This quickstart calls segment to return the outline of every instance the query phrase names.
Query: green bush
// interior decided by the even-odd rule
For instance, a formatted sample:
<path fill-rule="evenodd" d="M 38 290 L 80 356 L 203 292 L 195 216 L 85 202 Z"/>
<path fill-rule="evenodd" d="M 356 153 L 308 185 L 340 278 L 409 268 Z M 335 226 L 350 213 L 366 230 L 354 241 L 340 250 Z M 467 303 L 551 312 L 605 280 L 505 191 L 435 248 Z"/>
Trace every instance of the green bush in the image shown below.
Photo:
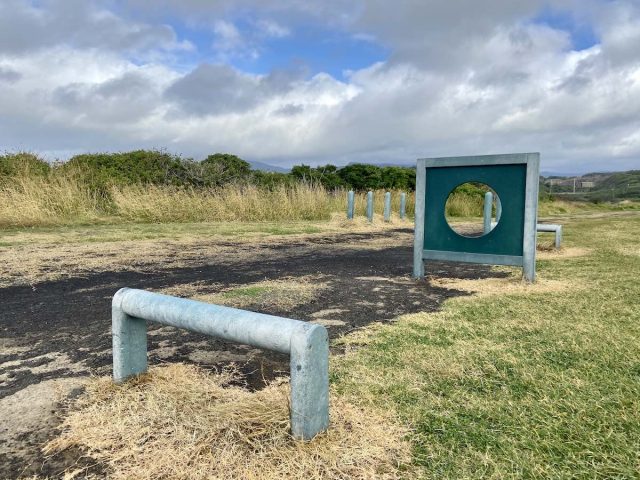
<path fill-rule="evenodd" d="M 218 153 L 210 155 L 200 163 L 202 169 L 203 181 L 206 186 L 221 186 L 230 183 L 245 183 L 250 179 L 251 173 L 251 166 L 249 163 L 235 155 L 224 153 Z"/>
<path fill-rule="evenodd" d="M 268 190 L 272 190 L 284 186 L 289 187 L 299 182 L 291 174 L 276 172 L 269 172 L 258 170 L 252 170 L 251 183 L 257 186 L 262 187 Z"/>
<path fill-rule="evenodd" d="M 12 177 L 37 176 L 45 176 L 50 172 L 51 168 L 49 164 L 34 154 L 23 152 L 0 155 L 0 180 Z"/>
<path fill-rule="evenodd" d="M 85 154 L 74 156 L 60 168 L 76 170 L 84 173 L 88 184 L 100 187 L 116 184 L 121 185 L 126 184 L 182 185 L 189 182 L 189 170 L 185 161 L 178 156 L 161 151 L 153 150 L 139 150 L 130 152 Z"/>
<path fill-rule="evenodd" d="M 328 164 L 324 166 L 321 166 L 314 168 L 303 164 L 298 166 L 294 166 L 291 170 L 291 176 L 297 180 L 312 184 L 318 184 L 329 190 L 333 190 L 345 186 L 345 183 L 339 175 L 337 166 Z"/>
<path fill-rule="evenodd" d="M 358 190 L 373 190 L 382 188 L 382 175 L 380 167 L 374 165 L 362 164 L 352 164 L 339 169 L 338 174 L 349 187 Z"/>
<path fill-rule="evenodd" d="M 384 167 L 366 164 L 352 164 L 337 170 L 337 175 L 344 181 L 343 185 L 356 190 L 376 190 L 380 189 L 391 190 L 415 190 L 415 175 L 416 173 L 414 168 L 390 166 Z"/>

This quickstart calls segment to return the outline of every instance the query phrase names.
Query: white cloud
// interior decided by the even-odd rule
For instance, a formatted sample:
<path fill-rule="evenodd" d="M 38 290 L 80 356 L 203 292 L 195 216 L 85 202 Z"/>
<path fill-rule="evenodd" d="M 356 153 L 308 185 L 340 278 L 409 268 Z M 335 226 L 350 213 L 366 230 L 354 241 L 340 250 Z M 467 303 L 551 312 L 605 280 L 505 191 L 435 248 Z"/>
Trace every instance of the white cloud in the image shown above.
<path fill-rule="evenodd" d="M 0 147 L 60 152 L 165 146 L 188 155 L 202 156 L 215 151 L 230 151 L 251 159 L 286 165 L 298 162 L 399 161 L 407 164 L 422 156 L 522 151 L 542 151 L 545 169 L 578 170 L 639 167 L 640 148 L 640 6 L 630 0 L 611 2 L 562 0 L 554 3 L 593 25 L 602 42 L 584 51 L 573 51 L 570 33 L 531 20 L 543 6 L 542 1 L 423 1 L 310 2 L 158 0 L 156 10 L 181 15 L 185 21 L 211 25 L 217 64 L 200 63 L 184 72 L 173 69 L 171 56 L 194 47 L 155 17 L 145 2 L 128 1 L 130 7 L 117 14 L 100 3 L 48 0 L 36 8 L 28 1 L 8 0 L 0 5 Z M 304 71 L 275 70 L 264 76 L 243 72 L 227 64 L 232 58 L 259 58 L 266 38 L 294 38 L 296 28 L 317 20 L 352 35 L 383 44 L 391 53 L 388 60 L 348 73 L 344 81 L 322 72 L 311 77 Z M 228 14 L 235 11 L 251 11 L 250 28 L 239 29 Z"/>
<path fill-rule="evenodd" d="M 290 35 L 291 33 L 290 29 L 272 20 L 266 19 L 262 19 L 255 23 L 259 30 L 265 37 L 274 38 L 284 38 Z"/>
<path fill-rule="evenodd" d="M 61 44 L 81 48 L 95 48 L 126 53 L 132 53 L 140 50 L 157 48 L 170 50 L 188 48 L 188 44 L 177 42 L 175 33 L 170 26 L 162 24 L 149 24 L 127 20 L 91 2 L 82 0 L 45 0 L 41 2 L 32 2 L 24 0 L 3 0 L 0 4 L 0 53 L 11 54 L 27 53 Z"/>

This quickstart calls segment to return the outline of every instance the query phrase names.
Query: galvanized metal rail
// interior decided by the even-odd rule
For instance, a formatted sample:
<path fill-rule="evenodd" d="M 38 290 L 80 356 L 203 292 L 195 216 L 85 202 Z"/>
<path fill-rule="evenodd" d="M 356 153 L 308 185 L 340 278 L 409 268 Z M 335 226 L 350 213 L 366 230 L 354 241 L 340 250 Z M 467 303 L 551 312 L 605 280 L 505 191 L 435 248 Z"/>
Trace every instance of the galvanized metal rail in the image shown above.
<path fill-rule="evenodd" d="M 146 321 L 151 321 L 209 335 L 226 340 L 246 344 L 265 349 L 290 354 L 291 396 L 291 434 L 298 439 L 308 440 L 329 427 L 328 335 L 326 328 L 320 325 L 169 296 L 135 289 L 123 288 L 114 295 L 112 304 L 113 366 L 113 380 L 119 383 L 130 377 L 147 371 L 147 340 Z"/>
<path fill-rule="evenodd" d="M 562 225 L 556 224 L 537 224 L 536 229 L 537 232 L 546 232 L 555 233 L 555 248 L 560 250 L 562 239 Z"/>

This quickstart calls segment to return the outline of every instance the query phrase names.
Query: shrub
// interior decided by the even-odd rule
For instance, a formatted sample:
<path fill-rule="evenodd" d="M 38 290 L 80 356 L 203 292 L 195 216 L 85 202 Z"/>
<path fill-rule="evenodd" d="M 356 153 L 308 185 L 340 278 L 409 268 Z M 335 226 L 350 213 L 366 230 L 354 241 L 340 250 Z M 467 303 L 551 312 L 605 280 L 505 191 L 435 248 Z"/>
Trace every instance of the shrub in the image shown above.
<path fill-rule="evenodd" d="M 43 176 L 48 174 L 51 169 L 50 165 L 45 161 L 39 158 L 37 155 L 26 152 L 19 152 L 17 153 L 0 155 L 0 181 L 10 177 Z"/>
<path fill-rule="evenodd" d="M 189 170 L 182 159 L 178 156 L 156 150 L 138 150 L 130 152 L 86 154 L 78 155 L 73 157 L 60 168 L 67 169 L 74 169 L 84 173 L 87 183 L 92 186 L 100 188 L 114 184 L 133 184 L 180 185 L 189 181 Z"/>

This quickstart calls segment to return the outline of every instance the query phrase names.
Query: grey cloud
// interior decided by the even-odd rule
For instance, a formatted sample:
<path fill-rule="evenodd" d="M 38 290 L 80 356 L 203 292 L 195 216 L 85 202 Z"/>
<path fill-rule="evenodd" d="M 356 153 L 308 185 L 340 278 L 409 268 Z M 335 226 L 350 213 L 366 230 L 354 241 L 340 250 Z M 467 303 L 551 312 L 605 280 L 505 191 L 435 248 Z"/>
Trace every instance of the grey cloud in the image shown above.
<path fill-rule="evenodd" d="M 290 89 L 293 82 L 300 78 L 300 71 L 277 70 L 263 77 L 258 77 L 241 73 L 231 67 L 224 65 L 202 64 L 188 74 L 178 80 L 166 90 L 165 97 L 176 104 L 184 114 L 207 115 L 220 115 L 230 113 L 244 113 L 269 99 L 275 95 L 283 93 Z"/>
<path fill-rule="evenodd" d="M 0 67 L 0 82 L 12 83 L 22 78 L 22 74 L 14 70 L 7 68 Z"/>
<path fill-rule="evenodd" d="M 304 106 L 299 104 L 286 104 L 274 112 L 275 115 L 284 116 L 286 117 L 300 114 L 304 112 Z"/>
<path fill-rule="evenodd" d="M 83 48 L 95 48 L 122 51 L 134 51 L 142 49 L 169 48 L 176 45 L 176 36 L 172 28 L 166 25 L 151 25 L 124 20 L 107 10 L 98 8 L 94 3 L 82 0 L 47 0 L 37 3 L 26 0 L 3 0 L 0 4 L 0 53 L 11 54 L 23 54 L 27 52 L 62 44 Z"/>
<path fill-rule="evenodd" d="M 602 48 L 606 51 L 609 63 L 624 69 L 637 62 L 640 57 L 638 45 L 640 45 L 640 3 L 636 1 L 620 2 L 609 2 L 604 6 L 599 6 L 597 13 L 594 17 L 594 25 L 602 40 Z"/>
<path fill-rule="evenodd" d="M 469 52 L 477 48 L 499 27 L 512 24 L 523 18 L 536 14 L 543 2 L 539 0 L 525 0 L 514 2 L 506 2 L 502 0 L 489 0 L 481 2 L 474 0 L 461 0 L 456 2 L 399 0 L 391 4 L 383 0 L 369 0 L 364 3 L 364 10 L 353 27 L 368 33 L 392 49 L 392 57 L 395 61 L 406 62 L 438 70 L 462 66 L 469 58 Z"/>
<path fill-rule="evenodd" d="M 276 19 L 281 26 L 285 26 L 292 24 L 298 24 L 310 19 L 321 20 L 325 26 L 345 26 L 351 24 L 360 13 L 366 0 L 329 0 L 317 1 L 295 0 L 155 0 L 151 3 L 147 0 L 129 0 L 124 2 L 131 12 L 149 18 L 161 18 L 168 12 L 178 15 L 192 23 L 206 24 L 237 11 L 254 15 L 258 18 Z"/>
<path fill-rule="evenodd" d="M 87 123 L 99 123 L 107 121 L 117 121 L 125 124 L 129 124 L 146 116 L 157 107 L 161 99 L 160 93 L 149 79 L 137 73 L 127 73 L 121 76 L 98 84 L 72 83 L 56 89 L 51 94 L 52 102 L 57 106 L 76 116 L 81 115 L 86 118 Z"/>
<path fill-rule="evenodd" d="M 578 93 L 586 88 L 590 87 L 597 78 L 598 66 L 598 57 L 589 57 L 579 61 L 576 67 L 572 73 L 562 80 L 556 88 L 559 90 L 563 90 L 569 93 Z"/>

